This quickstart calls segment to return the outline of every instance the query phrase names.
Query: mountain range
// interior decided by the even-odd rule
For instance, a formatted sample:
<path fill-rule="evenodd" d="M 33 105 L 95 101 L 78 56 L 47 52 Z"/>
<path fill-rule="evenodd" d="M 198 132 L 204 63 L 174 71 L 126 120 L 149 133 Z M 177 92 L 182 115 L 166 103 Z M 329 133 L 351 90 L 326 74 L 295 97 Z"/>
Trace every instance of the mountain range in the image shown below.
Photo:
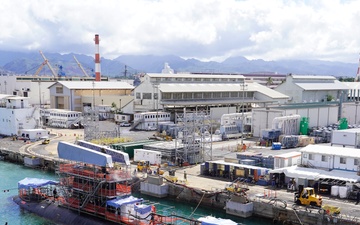
<path fill-rule="evenodd" d="M 357 69 L 357 63 L 349 63 L 315 60 L 290 60 L 266 61 L 261 59 L 251 60 L 241 56 L 233 57 L 228 58 L 222 62 L 218 62 L 212 61 L 206 62 L 195 59 L 184 59 L 178 56 L 172 55 L 157 56 L 153 55 L 123 55 L 113 59 L 101 58 L 101 75 L 111 77 L 127 77 L 131 78 L 134 74 L 147 72 L 150 73 L 160 73 L 164 67 L 164 63 L 168 63 L 175 72 L 217 73 L 234 73 L 238 74 L 261 73 L 267 73 L 309 75 L 331 75 L 339 77 L 355 77 Z M 52 75 L 47 65 L 42 65 L 44 61 L 43 57 L 37 52 L 18 52 L 0 51 L 0 70 L 10 73 L 34 75 L 38 69 L 40 75 Z M 69 53 L 71 54 L 48 53 L 44 52 L 46 58 L 57 73 L 62 73 L 66 76 L 80 76 L 84 75 L 73 57 L 75 56 L 90 77 L 94 74 L 94 58 L 86 55 Z"/>

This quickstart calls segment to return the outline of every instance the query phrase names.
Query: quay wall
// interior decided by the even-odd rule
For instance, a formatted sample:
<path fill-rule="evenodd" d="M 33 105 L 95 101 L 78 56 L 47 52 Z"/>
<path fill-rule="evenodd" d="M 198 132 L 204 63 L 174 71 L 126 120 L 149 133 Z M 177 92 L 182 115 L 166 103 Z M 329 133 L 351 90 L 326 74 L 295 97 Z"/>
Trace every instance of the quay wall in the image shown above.
<path fill-rule="evenodd" d="M 276 199 L 269 199 L 257 198 L 255 199 L 250 199 L 254 204 L 253 216 L 256 216 L 271 219 L 278 224 L 304 224 L 323 225 L 334 224 L 349 225 L 360 224 L 358 220 L 354 221 L 354 217 L 335 216 L 326 214 L 322 209 L 310 209 L 303 207 L 296 207 L 290 206 Z M 208 191 L 197 188 L 188 187 L 184 184 L 174 183 L 169 183 L 169 190 L 168 197 L 178 201 L 187 202 L 207 207 L 211 207 L 223 210 L 231 196 L 226 192 L 219 190 Z M 24 157 L 32 157 L 34 156 L 24 151 L 20 152 L 17 152 L 5 149 L 0 149 L 0 155 L 4 157 L 4 160 L 20 164 L 24 164 Z M 57 161 L 53 158 L 35 156 L 41 159 L 39 168 L 51 171 L 55 171 Z M 136 188 L 133 187 L 133 191 L 139 191 L 140 187 L 140 183 L 137 183 Z"/>

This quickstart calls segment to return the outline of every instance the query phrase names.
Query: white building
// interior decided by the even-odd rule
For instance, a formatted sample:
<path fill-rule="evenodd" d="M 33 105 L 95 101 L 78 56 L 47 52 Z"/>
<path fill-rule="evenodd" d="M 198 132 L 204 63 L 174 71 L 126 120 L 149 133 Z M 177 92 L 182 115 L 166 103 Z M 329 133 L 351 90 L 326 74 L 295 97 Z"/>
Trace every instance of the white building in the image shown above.
<path fill-rule="evenodd" d="M 98 105 L 111 105 L 116 104 L 116 107 L 120 108 L 121 111 L 125 112 L 129 110 L 132 114 L 133 105 L 131 104 L 133 101 L 132 91 L 135 87 L 125 82 L 117 82 L 113 81 L 111 82 L 103 81 L 99 82 L 87 81 L 58 81 L 58 82 L 50 86 L 51 108 L 55 108 L 82 112 L 84 109 L 84 107 L 90 107 Z"/>
<path fill-rule="evenodd" d="M 9 136 L 15 135 L 19 135 L 22 129 L 32 129 L 40 127 L 40 113 L 38 108 L 29 106 L 29 98 L 10 95 L 6 95 L 0 94 L 0 113 L 1 117 L 0 122 L 0 135 Z"/>
<path fill-rule="evenodd" d="M 201 74 L 156 74 L 152 73 L 144 76 L 141 84 L 134 89 L 134 112 L 143 112 L 161 110 L 176 112 L 183 112 L 185 107 L 190 110 L 195 111 L 200 111 L 204 110 L 209 112 L 213 109 L 222 108 L 226 111 L 230 108 L 235 107 L 235 112 L 240 112 L 243 105 L 259 105 L 264 106 L 270 103 L 285 103 L 289 97 L 285 95 L 259 84 L 254 82 L 244 83 L 244 76 L 240 75 L 223 75 Z"/>
<path fill-rule="evenodd" d="M 289 152 L 277 155 L 274 156 L 274 169 L 282 168 L 296 165 L 300 164 L 301 154 L 300 152 L 296 151 L 292 152 Z"/>
<path fill-rule="evenodd" d="M 281 84 L 274 89 L 275 90 L 289 96 L 290 97 L 289 102 L 292 103 L 305 103 L 318 102 L 337 101 L 341 99 L 346 100 L 349 87 L 339 81 L 333 76 L 325 76 L 303 75 L 288 75 L 285 82 Z"/>
<path fill-rule="evenodd" d="M 51 127 L 64 128 L 72 128 L 72 124 L 78 124 L 82 119 L 82 114 L 81 112 L 73 111 L 58 109 L 41 109 L 41 116 L 42 114 L 44 124 L 45 124 Z"/>
<path fill-rule="evenodd" d="M 360 172 L 360 153 L 359 149 L 338 147 L 322 145 L 308 145 L 300 150 L 301 154 L 301 164 L 305 166 L 313 167 L 318 168 L 322 168 L 330 170 L 336 169 L 339 170 L 353 171 Z"/>
<path fill-rule="evenodd" d="M 139 130 L 148 130 L 155 129 L 157 128 L 159 123 L 166 122 L 170 122 L 170 118 L 171 114 L 167 112 L 145 112 L 143 113 L 135 113 L 134 116 L 134 121 L 133 128 Z"/>

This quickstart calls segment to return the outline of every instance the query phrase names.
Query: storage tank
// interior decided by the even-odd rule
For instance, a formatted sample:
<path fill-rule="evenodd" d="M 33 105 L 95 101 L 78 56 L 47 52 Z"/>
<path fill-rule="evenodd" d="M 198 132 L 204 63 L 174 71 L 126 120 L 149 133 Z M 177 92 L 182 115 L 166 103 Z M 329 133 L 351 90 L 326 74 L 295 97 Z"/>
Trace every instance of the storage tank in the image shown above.
<path fill-rule="evenodd" d="M 300 134 L 305 135 L 309 134 L 308 133 L 308 130 L 309 118 L 307 117 L 302 117 L 300 123 Z"/>
<path fill-rule="evenodd" d="M 335 186 L 335 185 L 331 187 L 331 196 L 335 196 L 335 197 L 339 195 L 339 186 Z"/>

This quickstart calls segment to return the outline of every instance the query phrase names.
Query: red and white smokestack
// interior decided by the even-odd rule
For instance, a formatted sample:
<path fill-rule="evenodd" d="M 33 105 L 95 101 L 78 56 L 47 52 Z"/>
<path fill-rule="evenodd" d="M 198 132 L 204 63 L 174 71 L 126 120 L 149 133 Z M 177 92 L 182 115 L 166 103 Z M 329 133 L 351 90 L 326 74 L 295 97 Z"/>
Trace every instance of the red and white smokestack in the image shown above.
<path fill-rule="evenodd" d="M 94 38 L 95 42 L 95 81 L 101 81 L 101 72 L 100 61 L 99 44 L 99 35 L 97 34 L 95 34 L 95 40 Z"/>

